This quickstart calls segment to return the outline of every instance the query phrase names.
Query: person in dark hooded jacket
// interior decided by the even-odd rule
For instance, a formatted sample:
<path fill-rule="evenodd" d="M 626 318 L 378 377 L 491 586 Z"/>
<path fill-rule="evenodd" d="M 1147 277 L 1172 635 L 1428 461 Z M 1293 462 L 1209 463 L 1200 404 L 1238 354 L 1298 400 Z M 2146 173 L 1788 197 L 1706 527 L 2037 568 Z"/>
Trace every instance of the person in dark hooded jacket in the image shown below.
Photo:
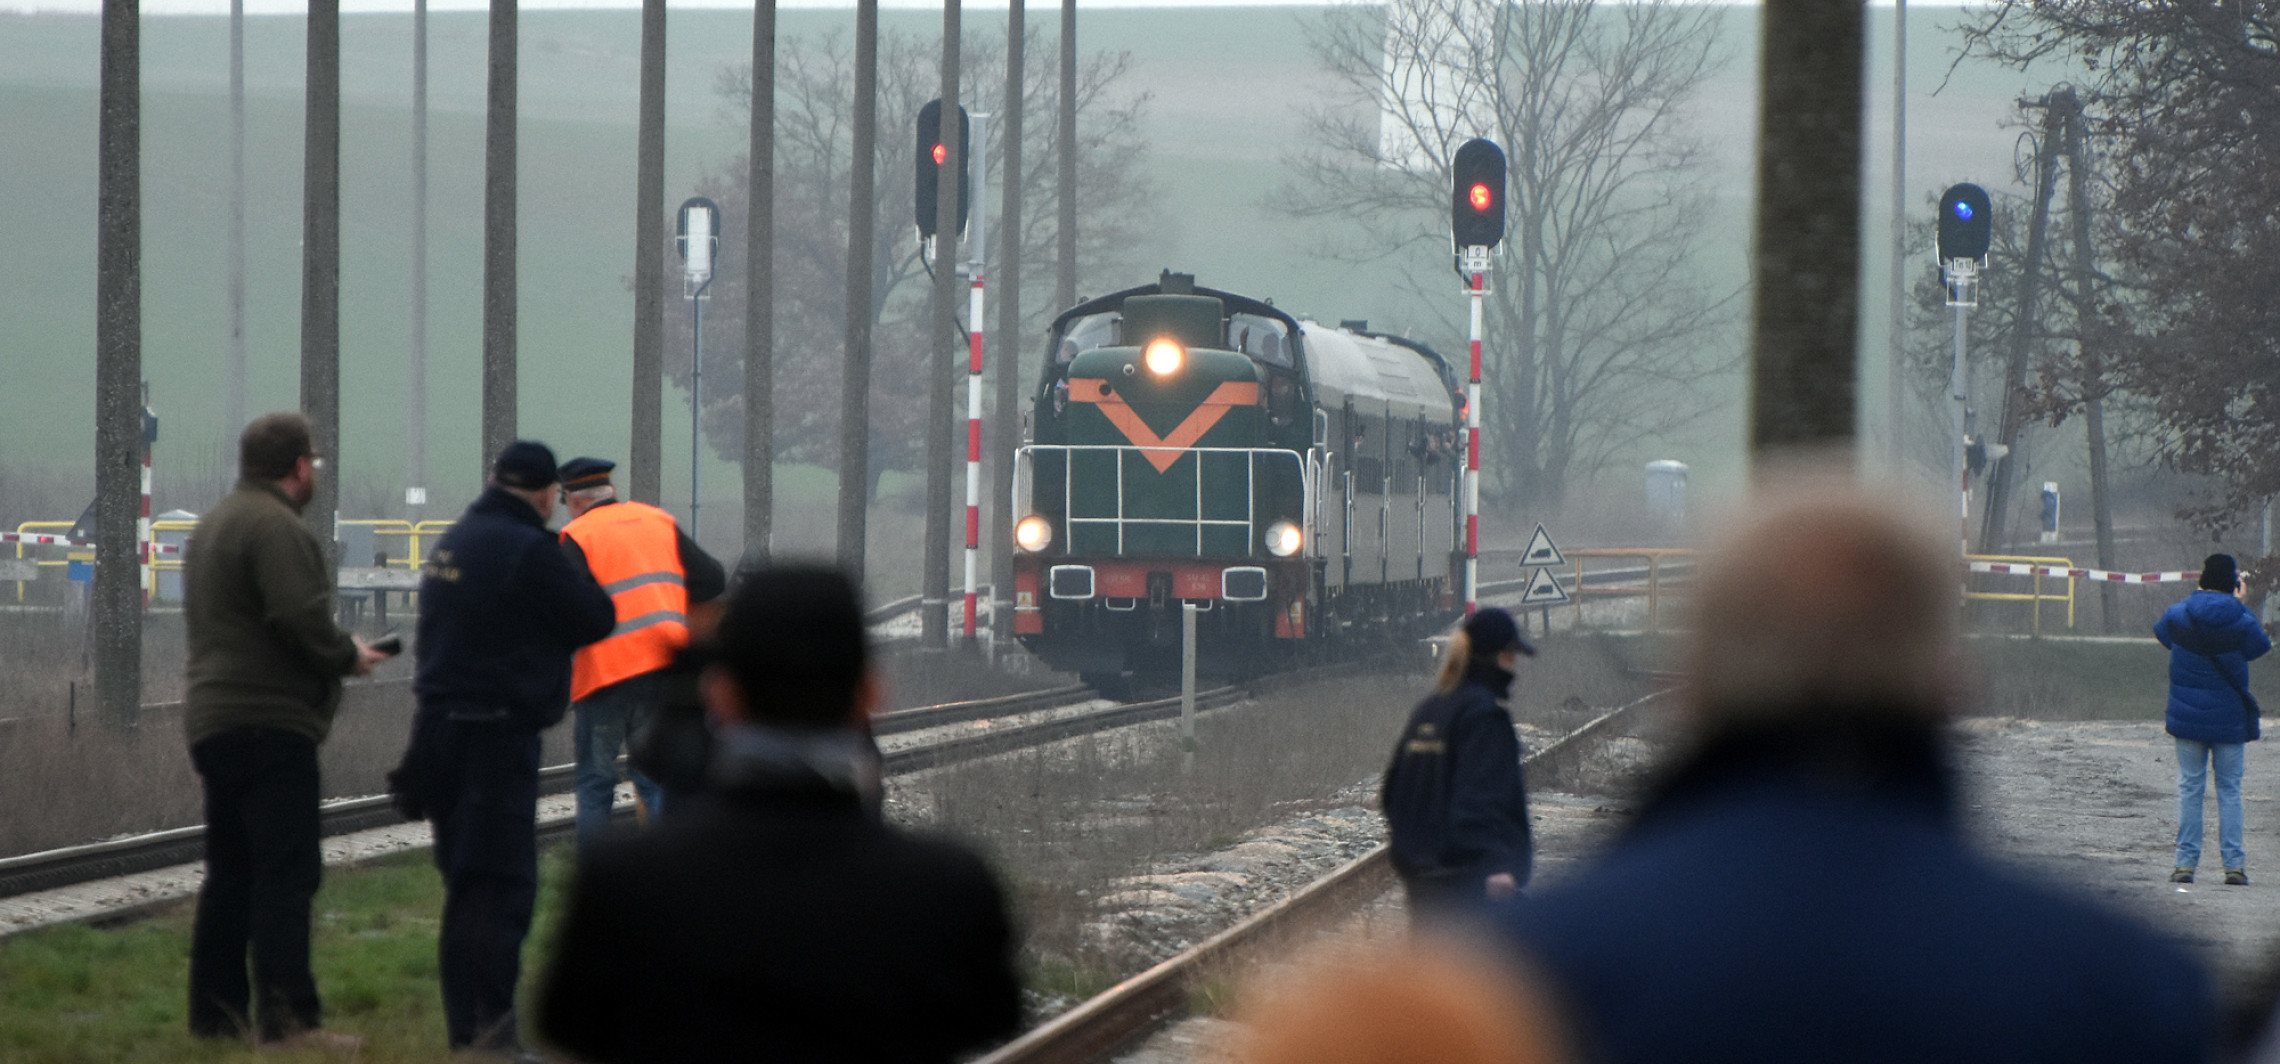
<path fill-rule="evenodd" d="M 2179 777 L 2180 822 L 2171 882 L 2192 883 L 2200 855 L 2206 780 L 2214 767 L 2220 823 L 2219 842 L 2226 885 L 2246 885 L 2241 793 L 2246 743 L 2260 738 L 2259 710 L 2247 692 L 2248 662 L 2270 651 L 2272 644 L 2255 617 L 2239 599 L 2240 581 L 2234 557 L 2215 553 L 2205 560 L 2195 593 L 2169 608 L 2153 627 L 2157 639 L 2171 651 L 2165 730 L 2175 739 Z"/>
<path fill-rule="evenodd" d="M 1420 920 L 1460 913 L 1514 895 L 1530 875 L 1532 851 L 1519 744 L 1513 720 L 1501 703 L 1508 696 L 1519 656 L 1534 654 L 1508 612 L 1490 607 L 1477 612 L 1451 639 L 1434 693 L 1416 707 L 1403 730 L 1384 778 L 1382 804 L 1389 828 L 1392 862 L 1406 889 L 1413 915 Z"/>

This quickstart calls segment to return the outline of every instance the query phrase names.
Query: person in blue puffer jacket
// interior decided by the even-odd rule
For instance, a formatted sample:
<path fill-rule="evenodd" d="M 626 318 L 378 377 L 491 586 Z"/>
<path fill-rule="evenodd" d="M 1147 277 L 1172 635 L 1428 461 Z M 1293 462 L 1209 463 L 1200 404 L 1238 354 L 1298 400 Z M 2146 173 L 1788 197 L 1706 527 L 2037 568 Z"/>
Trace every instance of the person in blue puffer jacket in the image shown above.
<path fill-rule="evenodd" d="M 2179 780 L 2180 822 L 2171 882 L 2193 883 L 2201 848 L 2205 785 L 2211 766 L 2215 770 L 2220 825 L 2219 842 L 2226 885 L 2246 885 L 2241 793 L 2246 743 L 2260 738 L 2259 710 L 2248 692 L 2248 662 L 2272 650 L 2271 640 L 2239 597 L 2241 584 L 2235 559 L 2227 554 L 2212 554 L 2204 562 L 2195 593 L 2169 608 L 2154 626 L 2155 637 L 2171 651 L 2165 730 L 2175 738 Z"/>

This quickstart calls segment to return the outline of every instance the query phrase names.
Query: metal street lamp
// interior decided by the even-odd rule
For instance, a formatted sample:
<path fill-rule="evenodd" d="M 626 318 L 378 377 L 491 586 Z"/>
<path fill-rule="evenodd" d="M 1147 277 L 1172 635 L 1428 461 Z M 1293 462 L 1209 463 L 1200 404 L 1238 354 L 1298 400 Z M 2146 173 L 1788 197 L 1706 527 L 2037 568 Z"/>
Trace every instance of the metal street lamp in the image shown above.
<path fill-rule="evenodd" d="M 688 532 L 693 540 L 698 532 L 699 492 L 699 473 L 701 457 L 701 399 L 702 309 L 713 274 L 713 266 L 719 242 L 720 210 L 708 197 L 692 197 L 682 204 L 678 213 L 676 242 L 684 267 L 684 297 L 691 302 L 693 317 L 692 381 L 691 386 L 692 434 L 691 499 Z"/>

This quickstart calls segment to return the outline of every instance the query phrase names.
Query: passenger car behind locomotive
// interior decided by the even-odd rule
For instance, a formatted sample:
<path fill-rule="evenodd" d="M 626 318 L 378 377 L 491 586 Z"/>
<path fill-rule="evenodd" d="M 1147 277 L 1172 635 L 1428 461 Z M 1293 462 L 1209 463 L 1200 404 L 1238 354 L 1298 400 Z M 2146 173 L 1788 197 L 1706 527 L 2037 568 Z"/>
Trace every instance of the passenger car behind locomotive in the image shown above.
<path fill-rule="evenodd" d="M 1363 633 L 1420 633 L 1455 617 L 1450 589 L 1459 565 L 1459 394 L 1449 366 L 1428 347 L 1349 323 L 1335 328 L 1294 318 L 1264 301 L 1195 286 L 1191 276 L 1166 272 L 1159 282 L 1088 301 L 1057 317 L 1033 411 L 1031 441 L 1015 457 L 1015 633 L 1043 661 L 1104 688 L 1120 686 L 1127 673 L 1157 679 L 1177 675 L 1182 604 L 1199 607 L 1199 671 L 1221 676 L 1242 674 Z"/>

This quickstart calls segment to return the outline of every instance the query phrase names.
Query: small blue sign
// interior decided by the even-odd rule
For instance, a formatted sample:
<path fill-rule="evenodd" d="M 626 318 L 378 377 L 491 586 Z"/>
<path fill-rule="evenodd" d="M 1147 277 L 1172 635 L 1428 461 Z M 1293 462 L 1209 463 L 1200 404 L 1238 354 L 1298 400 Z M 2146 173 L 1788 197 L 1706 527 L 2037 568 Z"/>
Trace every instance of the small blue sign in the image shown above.
<path fill-rule="evenodd" d="M 88 583 L 92 581 L 94 574 L 94 566 L 92 562 L 74 560 L 67 563 L 67 578 L 73 582 Z"/>

